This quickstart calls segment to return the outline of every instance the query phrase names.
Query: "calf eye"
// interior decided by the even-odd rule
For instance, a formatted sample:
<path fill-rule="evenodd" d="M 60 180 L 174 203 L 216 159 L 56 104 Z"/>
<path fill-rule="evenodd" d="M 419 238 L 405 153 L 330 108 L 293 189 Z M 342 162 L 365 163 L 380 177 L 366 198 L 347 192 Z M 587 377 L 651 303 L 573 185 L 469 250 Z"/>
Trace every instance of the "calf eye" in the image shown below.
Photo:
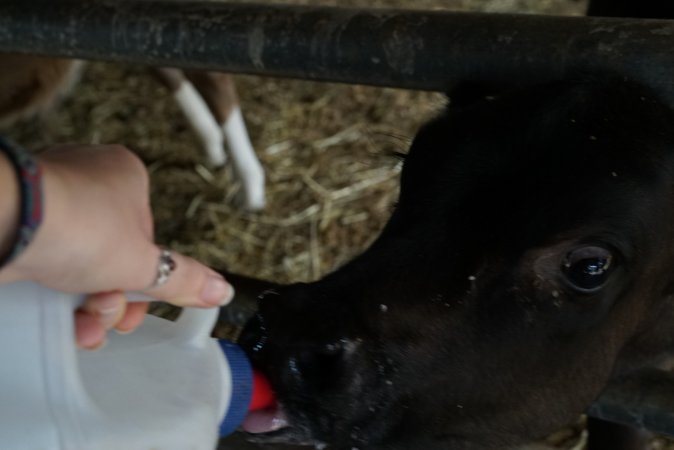
<path fill-rule="evenodd" d="M 576 290 L 585 293 L 591 293 L 600 290 L 604 285 L 609 277 L 612 266 L 613 255 L 610 251 L 604 248 L 596 246 L 589 246 L 576 249 L 568 253 L 562 263 L 561 269 L 568 283 Z"/>

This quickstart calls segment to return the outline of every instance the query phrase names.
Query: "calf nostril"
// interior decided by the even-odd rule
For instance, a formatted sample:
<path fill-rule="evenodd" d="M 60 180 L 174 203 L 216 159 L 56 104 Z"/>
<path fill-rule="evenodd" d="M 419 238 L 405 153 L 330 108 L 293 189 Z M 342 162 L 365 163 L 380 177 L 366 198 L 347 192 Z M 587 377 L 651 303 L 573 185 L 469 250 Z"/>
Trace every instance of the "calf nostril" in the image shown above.
<path fill-rule="evenodd" d="M 293 376 L 297 378 L 301 376 L 301 373 L 297 359 L 294 357 L 290 357 L 288 360 L 288 367 L 289 371 Z"/>
<path fill-rule="evenodd" d="M 268 337 L 267 331 L 262 316 L 258 313 L 247 323 L 238 340 L 239 345 L 240 345 L 250 353 L 255 354 L 261 353 L 267 343 Z"/>
<path fill-rule="evenodd" d="M 313 356 L 316 365 L 324 371 L 339 370 L 344 361 L 344 347 L 338 344 L 328 344 L 318 349 Z"/>
<path fill-rule="evenodd" d="M 330 343 L 325 345 L 320 351 L 321 355 L 330 357 L 337 356 L 341 356 L 344 351 L 344 347 L 343 342 L 340 341 L 339 343 Z"/>
<path fill-rule="evenodd" d="M 298 350 L 291 356 L 287 360 L 287 369 L 289 377 L 296 383 L 300 383 L 306 387 L 312 387 L 318 389 L 326 389 L 333 386 L 342 375 L 345 369 L 345 358 L 344 345 L 339 342 L 320 345 L 312 344 Z"/>
<path fill-rule="evenodd" d="M 342 362 L 343 348 L 340 344 L 327 344 L 311 349 L 306 349 L 300 352 L 299 353 L 299 362 L 302 367 L 318 369 L 336 365 Z"/>

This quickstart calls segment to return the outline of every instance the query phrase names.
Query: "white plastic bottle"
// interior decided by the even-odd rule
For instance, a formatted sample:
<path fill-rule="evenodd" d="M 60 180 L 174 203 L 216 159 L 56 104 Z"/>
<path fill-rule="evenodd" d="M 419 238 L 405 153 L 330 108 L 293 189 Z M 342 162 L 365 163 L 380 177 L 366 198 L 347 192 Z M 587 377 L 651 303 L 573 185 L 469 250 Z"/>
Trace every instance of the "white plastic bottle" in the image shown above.
<path fill-rule="evenodd" d="M 250 365 L 242 351 L 232 344 L 221 345 L 209 336 L 217 315 L 217 309 L 185 309 L 176 323 L 149 315 L 139 329 L 129 335 L 109 334 L 107 346 L 98 351 L 78 351 L 74 343 L 73 312 L 82 298 L 52 291 L 32 283 L 17 283 L 0 286 L 0 448 L 16 450 L 211 450 L 216 447 L 221 423 L 224 434 L 233 431 L 245 417 L 251 395 L 252 377 Z"/>

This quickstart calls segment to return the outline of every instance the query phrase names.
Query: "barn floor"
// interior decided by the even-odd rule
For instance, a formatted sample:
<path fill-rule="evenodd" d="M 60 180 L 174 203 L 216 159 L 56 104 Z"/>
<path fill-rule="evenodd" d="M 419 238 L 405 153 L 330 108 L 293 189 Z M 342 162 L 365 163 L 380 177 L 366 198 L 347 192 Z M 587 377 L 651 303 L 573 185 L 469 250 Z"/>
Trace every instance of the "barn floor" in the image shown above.
<path fill-rule="evenodd" d="M 262 213 L 245 213 L 236 204 L 239 187 L 233 180 L 230 167 L 214 170 L 206 167 L 196 140 L 169 96 L 141 67 L 95 63 L 88 66 L 75 90 L 48 116 L 1 132 L 36 150 L 50 144 L 66 142 L 121 143 L 139 152 L 152 172 L 153 200 L 158 240 L 165 245 L 194 256 L 212 266 L 256 277 L 282 282 L 315 280 L 359 253 L 371 242 L 388 218 L 397 193 L 400 162 L 392 154 L 405 151 L 418 126 L 445 105 L 442 94 L 245 76 L 237 77 L 238 88 L 252 140 L 267 171 L 268 208 Z M 582 14 L 585 2 L 576 0 L 341 0 L 310 1 L 306 0 L 286 3 L 403 7 L 555 14 Z M 553 448 L 583 450 L 582 420 L 529 449 L 538 450 Z M 242 450 L 264 448 L 240 442 L 239 436 L 223 442 L 221 448 Z M 652 449 L 674 449 L 674 445 L 656 438 Z"/>

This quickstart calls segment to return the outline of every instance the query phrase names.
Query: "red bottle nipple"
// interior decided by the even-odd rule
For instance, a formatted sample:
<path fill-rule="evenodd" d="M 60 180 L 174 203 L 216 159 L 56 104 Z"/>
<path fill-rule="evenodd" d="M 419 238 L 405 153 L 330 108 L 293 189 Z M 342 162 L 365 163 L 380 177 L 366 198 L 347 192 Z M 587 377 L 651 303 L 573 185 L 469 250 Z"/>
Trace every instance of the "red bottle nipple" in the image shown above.
<path fill-rule="evenodd" d="M 255 411 L 269 408 L 275 405 L 276 402 L 275 395 L 267 378 L 262 373 L 255 369 L 253 371 L 253 390 L 251 400 L 249 406 L 249 411 Z"/>

